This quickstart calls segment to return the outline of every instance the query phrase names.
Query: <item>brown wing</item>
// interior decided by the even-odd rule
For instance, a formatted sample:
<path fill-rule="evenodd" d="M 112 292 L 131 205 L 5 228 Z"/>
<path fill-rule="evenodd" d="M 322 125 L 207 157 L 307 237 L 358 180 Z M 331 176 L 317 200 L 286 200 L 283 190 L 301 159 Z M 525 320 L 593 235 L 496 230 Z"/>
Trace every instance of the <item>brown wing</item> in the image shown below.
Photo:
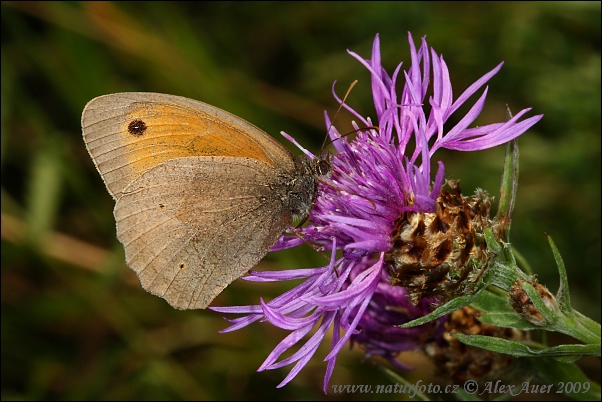
<path fill-rule="evenodd" d="M 111 195 L 117 200 L 126 186 L 149 169 L 171 159 L 189 156 L 233 156 L 254 158 L 272 167 L 279 166 L 290 168 L 293 162 L 291 153 L 266 133 L 244 120 L 213 106 L 187 98 L 165 94 L 132 92 L 107 95 L 93 99 L 85 107 L 82 116 L 82 131 L 87 148 Z"/>
<path fill-rule="evenodd" d="M 125 248 L 127 265 L 137 272 L 143 287 L 148 291 L 164 298 L 174 307 L 180 309 L 204 308 L 229 284 L 258 263 L 274 244 L 290 222 L 290 213 L 283 208 L 282 199 L 285 188 L 278 176 L 278 171 L 257 160 L 231 157 L 188 157 L 170 160 L 150 169 L 123 190 L 123 195 L 117 201 L 114 213 L 117 223 L 117 235 Z"/>

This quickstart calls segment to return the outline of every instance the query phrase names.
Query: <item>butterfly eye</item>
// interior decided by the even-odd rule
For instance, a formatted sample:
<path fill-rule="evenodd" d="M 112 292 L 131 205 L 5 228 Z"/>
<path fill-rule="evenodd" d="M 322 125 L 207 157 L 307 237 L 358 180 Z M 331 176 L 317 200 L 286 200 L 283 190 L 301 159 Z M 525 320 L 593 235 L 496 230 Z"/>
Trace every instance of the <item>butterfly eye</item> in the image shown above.
<path fill-rule="evenodd" d="M 331 168 L 330 161 L 328 160 L 322 159 L 318 161 L 316 170 L 318 175 L 323 176 L 328 175 L 326 174 L 330 173 Z"/>

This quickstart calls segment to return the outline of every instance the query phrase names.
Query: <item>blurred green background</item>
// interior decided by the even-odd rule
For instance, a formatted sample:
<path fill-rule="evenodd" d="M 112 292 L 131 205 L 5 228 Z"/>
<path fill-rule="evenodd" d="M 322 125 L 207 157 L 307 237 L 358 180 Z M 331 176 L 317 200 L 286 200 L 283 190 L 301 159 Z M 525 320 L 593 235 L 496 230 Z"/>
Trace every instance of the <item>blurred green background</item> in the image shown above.
<path fill-rule="evenodd" d="M 2 2 L 1 69 L 2 275 L 1 279 L 2 399 L 331 399 L 360 400 L 367 395 L 321 393 L 326 344 L 292 383 L 279 390 L 274 387 L 287 375 L 289 368 L 256 374 L 257 368 L 286 333 L 261 323 L 227 335 L 217 333 L 228 325 L 219 314 L 209 311 L 175 311 L 161 299 L 143 291 L 134 273 L 125 266 L 122 247 L 115 238 L 113 203 L 87 153 L 81 136 L 80 117 L 86 101 L 103 94 L 125 91 L 153 91 L 180 95 L 208 102 L 244 118 L 281 140 L 281 129 L 294 136 L 304 147 L 317 152 L 325 134 L 323 110 L 334 112 L 337 106 L 330 93 L 335 79 L 342 95 L 351 81 L 360 80 L 347 102 L 362 114 L 373 117 L 368 72 L 345 51 L 350 49 L 368 58 L 375 33 L 380 33 L 384 66 L 392 69 L 402 60 L 409 64 L 407 31 L 412 31 L 416 44 L 423 35 L 448 64 L 456 96 L 503 59 L 506 65 L 490 82 L 488 101 L 479 124 L 504 121 L 506 102 L 514 112 L 529 106 L 546 117 L 520 139 L 521 159 L 520 185 L 512 229 L 513 244 L 525 255 L 542 282 L 555 291 L 558 283 L 555 264 L 543 232 L 551 234 L 566 261 L 574 307 L 600 322 L 600 3 L 238 3 L 234 2 L 196 3 L 24 3 Z M 435 156 L 445 162 L 447 177 L 459 179 L 465 195 L 480 187 L 497 196 L 503 158 L 503 147 L 476 153 L 442 152 Z M 356 348 L 342 351 L 330 384 L 389 384 L 387 378 Z M 269 299 L 291 286 L 251 284 L 238 280 L 219 296 L 214 305 L 256 304 L 260 296 Z M 258 269 L 322 266 L 323 260 L 307 248 L 267 256 Z M 403 360 L 419 368 L 409 375 L 410 381 L 431 376 L 432 368 L 413 352 Z M 580 363 L 589 374 L 599 379 L 599 361 L 585 358 Z M 405 395 L 378 395 L 379 399 L 403 399 Z M 568 340 L 552 336 L 550 343 Z M 351 120 L 344 112 L 337 121 Z"/>

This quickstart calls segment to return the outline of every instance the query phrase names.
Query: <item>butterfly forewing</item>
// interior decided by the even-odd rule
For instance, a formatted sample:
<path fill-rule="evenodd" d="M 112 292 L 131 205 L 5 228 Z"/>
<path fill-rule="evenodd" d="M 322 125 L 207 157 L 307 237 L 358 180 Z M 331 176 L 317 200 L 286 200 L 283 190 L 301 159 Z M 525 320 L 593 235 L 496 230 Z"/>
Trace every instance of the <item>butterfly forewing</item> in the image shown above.
<path fill-rule="evenodd" d="M 146 171 L 163 162 L 180 157 L 195 156 L 229 156 L 251 158 L 262 161 L 273 168 L 280 167 L 289 170 L 293 168 L 292 156 L 289 151 L 264 132 L 244 120 L 213 106 L 197 101 L 177 96 L 152 93 L 121 93 L 98 97 L 89 102 L 82 115 L 82 129 L 87 148 L 113 197 L 117 200 L 124 188 Z"/>

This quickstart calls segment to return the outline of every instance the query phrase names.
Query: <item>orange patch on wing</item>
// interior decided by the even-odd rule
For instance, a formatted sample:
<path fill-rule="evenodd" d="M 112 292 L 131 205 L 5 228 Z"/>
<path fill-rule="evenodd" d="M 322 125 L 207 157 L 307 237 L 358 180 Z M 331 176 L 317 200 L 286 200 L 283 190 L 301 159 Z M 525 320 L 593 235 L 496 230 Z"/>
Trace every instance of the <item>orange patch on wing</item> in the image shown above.
<path fill-rule="evenodd" d="M 132 104 L 125 120 L 120 124 L 119 131 L 122 143 L 128 149 L 124 154 L 128 161 L 134 177 L 163 162 L 176 158 L 192 156 L 220 156 L 247 157 L 261 161 L 274 168 L 274 163 L 265 151 L 260 139 L 251 137 L 245 133 L 244 129 L 231 122 L 225 122 L 207 113 L 180 105 L 170 104 L 159 105 L 155 103 L 136 102 Z"/>

